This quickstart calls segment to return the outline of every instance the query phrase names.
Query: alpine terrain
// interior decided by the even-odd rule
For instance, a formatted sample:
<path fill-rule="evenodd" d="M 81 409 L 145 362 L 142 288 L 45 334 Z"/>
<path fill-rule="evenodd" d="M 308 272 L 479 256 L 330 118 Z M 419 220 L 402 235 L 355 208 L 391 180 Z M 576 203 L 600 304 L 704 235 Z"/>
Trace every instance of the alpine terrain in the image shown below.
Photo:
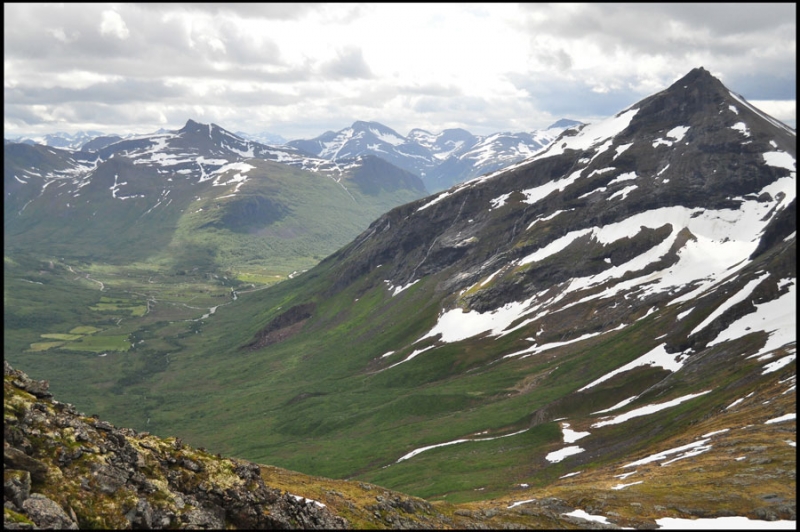
<path fill-rule="evenodd" d="M 371 523 L 347 526 L 416 527 L 659 527 L 675 518 L 796 520 L 796 132 L 761 112 L 700 67 L 665 89 L 598 123 L 567 129 L 545 149 L 520 162 L 385 212 L 356 238 L 306 272 L 264 290 L 247 294 L 204 319 L 168 325 L 181 332 L 165 352 L 153 337 L 154 322 L 130 334 L 130 350 L 105 353 L 5 350 L 11 364 L 49 382 L 53 392 L 115 424 L 165 437 L 177 435 L 191 445 L 312 476 L 275 480 L 292 494 L 328 504 L 366 494 Z M 196 498 L 225 498 L 184 471 L 208 457 L 158 441 L 105 436 L 118 448 L 151 446 L 161 461 L 143 463 L 153 474 L 185 479 L 153 483 L 168 502 L 180 491 Z M 186 164 L 197 180 L 224 182 L 234 194 L 241 166 L 219 172 L 196 160 Z M 225 466 L 202 462 L 206 471 L 227 471 L 231 490 L 252 480 L 237 461 Z M 6 413 L 27 427 L 56 407 L 34 405 Z M 112 165 L 99 189 L 130 197 L 141 192 L 120 182 Z M 136 159 L 157 165 L 150 154 L 131 160 L 99 150 L 106 164 L 137 168 Z M 261 490 L 255 506 L 288 509 L 285 498 Z M 59 270 L 39 266 L 26 277 L 33 291 Z M 30 402 L 31 386 L 22 379 L 10 392 Z M 41 152 L 42 167 L 55 168 L 61 152 Z M 145 519 L 145 508 L 130 498 L 130 521 Z M 39 189 L 14 210 L 34 207 Z M 187 124 L 212 138 L 213 128 Z M 97 434 L 115 434 L 94 421 Z M 178 519 L 197 524 L 197 515 Z M 57 184 L 40 191 L 55 194 Z"/>
<path fill-rule="evenodd" d="M 381 158 L 420 177 L 429 191 L 440 191 L 479 175 L 495 171 L 524 159 L 544 148 L 566 129 L 580 125 L 577 121 L 562 119 L 546 129 L 529 133 L 497 133 L 486 136 L 476 136 L 463 129 L 446 129 L 437 135 L 421 129 L 412 129 L 406 138 L 392 129 L 377 122 L 356 121 L 351 127 L 335 132 L 329 131 L 313 139 L 289 141 L 287 145 L 332 161 L 363 155 L 373 155 Z"/>
<path fill-rule="evenodd" d="M 12 143 L 4 144 L 4 230 L 7 251 L 28 251 L 46 246 L 60 257 L 93 258 L 112 262 L 143 261 L 166 264 L 175 269 L 201 267 L 207 269 L 262 265 L 285 276 L 296 269 L 309 267 L 353 238 L 376 217 L 393 207 L 427 194 L 419 178 L 372 156 L 357 157 L 332 163 L 289 148 L 271 147 L 243 139 L 213 124 L 202 124 L 189 120 L 183 129 L 127 138 L 98 136 L 78 150 L 59 149 L 38 144 Z"/>

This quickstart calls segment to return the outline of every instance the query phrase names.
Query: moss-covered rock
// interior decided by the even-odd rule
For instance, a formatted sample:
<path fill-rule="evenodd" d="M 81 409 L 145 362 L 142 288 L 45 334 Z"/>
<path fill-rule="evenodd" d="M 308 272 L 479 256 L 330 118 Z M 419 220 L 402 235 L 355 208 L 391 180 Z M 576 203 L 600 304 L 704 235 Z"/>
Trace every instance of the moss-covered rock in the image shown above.
<path fill-rule="evenodd" d="M 172 528 L 207 529 L 242 528 L 346 528 L 349 522 L 324 507 L 265 486 L 258 464 L 216 456 L 184 445 L 176 438 L 165 439 L 114 426 L 107 422 L 80 414 L 72 406 L 53 401 L 46 382 L 34 381 L 5 363 L 4 396 L 5 437 L 4 442 L 4 524 L 6 528 L 103 528 L 116 529 L 145 528 L 149 529 Z"/>

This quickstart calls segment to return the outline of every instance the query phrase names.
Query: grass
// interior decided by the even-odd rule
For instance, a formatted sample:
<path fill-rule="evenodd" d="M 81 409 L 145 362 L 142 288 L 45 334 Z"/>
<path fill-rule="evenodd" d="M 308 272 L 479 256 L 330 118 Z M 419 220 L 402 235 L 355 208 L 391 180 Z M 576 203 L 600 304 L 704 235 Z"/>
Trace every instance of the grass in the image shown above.
<path fill-rule="evenodd" d="M 82 335 L 76 334 L 70 334 L 52 333 L 50 334 L 45 334 L 39 335 L 43 338 L 46 338 L 58 340 L 63 340 L 67 341 L 76 340 L 82 337 Z"/>
<path fill-rule="evenodd" d="M 86 337 L 80 340 L 62 345 L 62 349 L 70 351 L 86 351 L 93 352 L 116 351 L 128 351 L 131 347 L 128 335 L 111 335 L 109 336 L 96 336 Z"/>
<path fill-rule="evenodd" d="M 29 350 L 33 352 L 44 351 L 54 348 L 59 347 L 65 344 L 65 342 L 37 342 L 31 344 Z"/>
<path fill-rule="evenodd" d="M 435 279 L 424 279 L 394 298 L 386 289 L 377 269 L 339 292 L 331 291 L 330 262 L 293 280 L 260 285 L 255 267 L 243 276 L 233 271 L 174 271 L 168 266 L 139 263 L 125 267 L 99 263 L 57 263 L 54 271 L 25 278 L 45 282 L 56 298 L 52 319 L 36 324 L 12 318 L 14 314 L 45 316 L 34 301 L 14 307 L 7 345 L 23 343 L 27 347 L 46 334 L 95 330 L 93 335 L 47 351 L 29 354 L 6 350 L 31 374 L 45 369 L 53 390 L 62 391 L 82 410 L 98 413 L 116 424 L 167 436 L 174 434 L 211 450 L 316 475 L 370 482 L 415 495 L 461 503 L 515 494 L 522 483 L 538 488 L 559 484 L 559 476 L 582 469 L 598 471 L 661 446 L 736 399 L 746 379 L 752 379 L 753 363 L 716 355 L 726 347 L 718 346 L 699 361 L 705 371 L 684 371 L 678 379 L 660 368 L 644 367 L 622 374 L 578 395 L 575 390 L 651 350 L 678 309 L 669 309 L 632 323 L 620 330 L 526 358 L 497 360 L 494 353 L 518 350 L 539 327 L 536 323 L 504 337 L 479 337 L 437 347 L 391 369 L 385 369 L 425 344 L 412 345 L 435 324 L 439 310 Z M 624 398 L 642 395 L 629 409 L 712 387 L 716 391 L 653 416 L 592 430 L 592 412 L 612 406 Z M 261 350 L 242 349 L 260 330 L 291 307 L 315 302 L 314 314 L 295 335 Z M 586 451 L 553 465 L 544 456 L 564 446 L 557 418 L 568 418 L 573 429 L 593 432 Z M 571 338 L 581 336 L 591 324 L 592 304 L 552 316 L 544 329 L 556 331 L 559 319 Z M 7 298 L 34 293 L 41 286 L 19 281 L 22 265 L 6 264 Z M 527 428 L 525 433 L 495 440 L 466 442 L 430 450 L 397 464 L 398 458 L 418 448 L 462 439 L 500 436 Z M 125 310 L 151 300 L 150 312 L 138 317 Z M 79 302 L 80 314 L 61 314 L 58 306 Z M 113 346 L 128 349 L 123 356 L 96 357 Z M 741 339 L 743 348 L 757 344 L 757 334 Z M 106 287 L 84 283 L 86 274 Z M 215 315 L 199 320 L 213 306 Z"/>
<path fill-rule="evenodd" d="M 91 326 L 79 326 L 69 330 L 70 334 L 79 335 L 92 334 L 101 330 L 101 329 Z"/>
<path fill-rule="evenodd" d="M 196 322 L 175 320 L 190 303 L 195 316 L 221 301 L 215 295 L 229 295 L 225 280 L 198 276 L 154 276 L 136 272 L 137 284 L 119 268 L 92 267 L 90 276 L 107 284 L 110 290 L 148 291 L 157 299 L 175 297 L 175 305 L 156 304 L 153 314 L 137 321 L 127 317 L 132 335 L 95 336 L 63 347 L 96 353 L 128 348 L 127 363 L 103 358 L 103 369 L 83 395 L 100 413 L 124 412 L 117 421 L 140 429 L 178 431 L 205 446 L 263 462 L 334 477 L 356 476 L 413 493 L 470 500 L 503 491 L 520 472 L 514 463 L 530 461 L 530 449 L 543 441 L 557 442 L 559 434 L 556 426 L 544 426 L 527 435 L 429 451 L 406 462 L 381 469 L 412 449 L 453 440 L 487 430 L 507 433 L 524 427 L 532 412 L 575 387 L 574 371 L 585 370 L 579 362 L 562 358 L 554 374 L 555 362 L 548 358 L 509 361 L 486 371 L 486 348 L 498 340 L 480 339 L 437 348 L 391 370 L 378 373 L 363 372 L 372 361 L 395 346 L 398 340 L 423 336 L 435 318 L 436 307 L 425 303 L 429 295 L 423 281 L 408 289 L 402 298 L 393 298 L 381 287 L 360 293 L 358 286 L 320 302 L 306 333 L 270 348 L 269 354 L 218 350 L 212 345 L 242 346 L 256 331 L 240 331 L 241 316 L 263 315 L 256 323 L 264 323 L 293 304 L 284 297 L 292 292 L 290 280 L 267 291 L 241 295 L 234 305 L 220 308 L 211 320 Z M 510 392 L 529 374 L 544 374 L 550 385 L 519 394 Z M 98 304 L 124 306 L 131 296 L 97 293 Z M 66 374 L 98 370 L 97 361 L 81 358 Z M 431 466 L 453 451 L 469 467 Z M 627 362 L 627 350 L 602 344 L 599 349 Z M 452 367 L 478 370 L 453 378 Z M 509 451 L 505 448 L 514 441 L 528 442 Z M 227 426 L 225 432 L 201 428 Z M 224 392 L 232 387 L 239 391 L 234 396 Z M 307 442 L 298 448 L 297 439 Z"/>

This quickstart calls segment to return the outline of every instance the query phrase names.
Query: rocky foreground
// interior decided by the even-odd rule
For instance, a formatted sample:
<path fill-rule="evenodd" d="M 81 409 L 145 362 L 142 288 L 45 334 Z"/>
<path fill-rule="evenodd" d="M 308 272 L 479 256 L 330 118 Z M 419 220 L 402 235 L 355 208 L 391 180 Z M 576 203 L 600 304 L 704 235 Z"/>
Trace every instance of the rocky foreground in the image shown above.
<path fill-rule="evenodd" d="M 223 529 L 476 528 L 617 528 L 562 514 L 574 509 L 558 499 L 544 499 L 524 509 L 481 508 L 429 502 L 361 482 L 324 479 L 217 455 L 183 444 L 179 438 L 160 438 L 146 432 L 117 427 L 94 416 L 85 416 L 71 405 L 54 400 L 47 381 L 36 381 L 4 362 L 4 529 Z M 284 488 L 290 486 L 295 491 L 318 494 L 325 502 L 296 495 Z"/>
<path fill-rule="evenodd" d="M 4 363 L 4 529 L 56 528 L 70 529 L 89 528 L 187 528 L 194 529 L 249 528 L 347 528 L 348 521 L 318 504 L 265 485 L 258 465 L 245 461 L 220 457 L 186 446 L 177 438 L 162 439 L 149 434 L 116 427 L 95 417 L 84 416 L 71 405 L 54 401 L 45 381 L 35 381 Z"/>
<path fill-rule="evenodd" d="M 653 492 L 617 492 L 618 470 L 600 471 L 580 482 L 572 478 L 558 489 L 525 490 L 501 499 L 459 504 L 427 501 L 360 481 L 321 478 L 213 454 L 183 444 L 179 438 L 160 438 L 148 433 L 116 427 L 93 416 L 82 415 L 71 405 L 54 400 L 47 381 L 35 381 L 5 362 L 4 367 L 4 529 L 368 529 L 580 529 L 657 528 L 656 517 L 712 517 L 738 515 L 769 521 L 780 519 L 795 520 L 794 483 L 794 458 L 786 455 L 785 432 L 791 428 L 772 425 L 774 432 L 764 436 L 782 452 L 767 452 L 767 445 L 742 447 L 747 441 L 728 441 L 726 449 L 740 455 L 750 450 L 760 450 L 743 473 L 732 475 L 740 481 L 751 478 L 756 484 L 733 482 L 727 461 L 710 460 L 664 476 L 663 466 L 648 473 Z M 769 474 L 763 469 L 765 463 L 782 467 Z M 723 492 L 728 503 L 719 504 Z"/>

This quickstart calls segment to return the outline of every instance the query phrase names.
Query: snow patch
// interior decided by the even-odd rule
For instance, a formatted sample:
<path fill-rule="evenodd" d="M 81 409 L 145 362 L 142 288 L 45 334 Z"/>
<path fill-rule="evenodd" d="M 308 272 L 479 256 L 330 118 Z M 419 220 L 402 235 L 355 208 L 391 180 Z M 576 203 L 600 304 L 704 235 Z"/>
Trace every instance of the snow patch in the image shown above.
<path fill-rule="evenodd" d="M 605 413 L 621 408 L 629 404 L 639 397 L 638 395 L 631 397 L 623 400 L 609 408 L 591 413 L 590 415 L 594 415 L 598 414 Z"/>
<path fill-rule="evenodd" d="M 622 414 L 608 420 L 597 422 L 590 426 L 593 428 L 599 428 L 607 425 L 618 424 L 633 418 L 651 414 L 677 405 L 708 393 L 712 390 L 707 390 L 699 393 L 687 395 L 662 403 L 647 405 Z"/>
<path fill-rule="evenodd" d="M 779 417 L 770 419 L 764 422 L 766 424 L 782 423 L 781 422 L 796 420 L 796 413 L 790 413 Z"/>
<path fill-rule="evenodd" d="M 568 516 L 575 517 L 591 521 L 593 521 L 605 524 L 613 524 L 604 516 L 600 516 L 589 514 L 581 509 L 577 509 L 571 512 L 562 515 Z"/>
<path fill-rule="evenodd" d="M 746 137 L 750 137 L 750 133 L 745 123 L 743 122 L 738 122 L 732 126 L 731 125 L 731 129 L 738 131 Z"/>
<path fill-rule="evenodd" d="M 549 461 L 553 463 L 557 463 L 568 457 L 585 451 L 586 450 L 578 446 L 570 446 L 547 454 L 545 458 Z"/>
<path fill-rule="evenodd" d="M 670 138 L 675 139 L 675 141 L 681 141 L 684 137 L 686 133 L 690 128 L 687 126 L 677 126 L 666 133 L 666 136 Z"/>
<path fill-rule="evenodd" d="M 523 430 L 513 433 L 495 437 L 470 439 L 460 439 L 440 444 L 437 444 L 420 448 L 410 452 L 398 459 L 396 463 L 410 458 L 430 449 L 466 442 L 478 442 L 487 441 L 519 435 L 530 429 L 523 429 Z"/>
<path fill-rule="evenodd" d="M 638 188 L 638 185 L 633 185 L 624 188 L 618 191 L 611 195 L 608 199 L 609 200 L 619 197 L 624 200 L 629 193 Z"/>
<path fill-rule="evenodd" d="M 775 151 L 773 152 L 764 152 L 762 155 L 766 164 L 770 166 L 787 169 L 793 172 L 796 170 L 796 160 L 791 154 L 781 151 Z"/>
<path fill-rule="evenodd" d="M 769 273 L 766 273 L 761 276 L 748 282 L 742 289 L 724 302 L 702 322 L 691 331 L 689 335 L 690 336 L 703 329 L 710 324 L 727 310 L 738 303 L 748 298 L 752 292 L 765 278 L 769 276 Z"/>
<path fill-rule="evenodd" d="M 590 435 L 590 432 L 579 432 L 571 430 L 569 423 L 563 422 L 561 425 L 563 435 L 564 443 L 573 443 L 578 440 Z"/>
<path fill-rule="evenodd" d="M 498 208 L 504 206 L 507 201 L 513 192 L 509 192 L 491 200 L 490 201 L 491 206 L 490 210 Z"/>
<path fill-rule="evenodd" d="M 619 374 L 633 369 L 640 366 L 649 365 L 655 367 L 659 367 L 674 372 L 679 370 L 688 356 L 686 353 L 667 353 L 666 348 L 666 344 L 661 344 L 640 357 L 612 371 L 590 383 L 577 391 L 584 391 L 613 377 Z"/>
<path fill-rule="evenodd" d="M 633 145 L 633 143 L 628 143 L 630 144 L 624 144 L 616 147 L 615 151 L 616 151 L 615 155 L 614 155 L 613 159 L 615 159 Z"/>
<path fill-rule="evenodd" d="M 607 185 L 609 186 L 616 183 L 630 180 L 634 180 L 638 177 L 635 172 L 628 172 L 621 174 L 610 181 Z"/>
<path fill-rule="evenodd" d="M 682 518 L 660 518 L 655 520 L 660 529 L 671 530 L 765 530 L 794 530 L 797 522 L 785 520 L 776 521 L 754 520 L 741 516 L 731 516 L 729 517 L 705 518 L 694 519 Z"/>
<path fill-rule="evenodd" d="M 708 345 L 709 347 L 727 341 L 737 339 L 756 331 L 768 332 L 769 336 L 764 346 L 751 357 L 759 357 L 785 345 L 796 342 L 796 319 L 797 313 L 796 286 L 792 278 L 792 283 L 788 291 L 777 299 L 756 305 L 756 311 L 739 318 L 718 334 Z"/>

